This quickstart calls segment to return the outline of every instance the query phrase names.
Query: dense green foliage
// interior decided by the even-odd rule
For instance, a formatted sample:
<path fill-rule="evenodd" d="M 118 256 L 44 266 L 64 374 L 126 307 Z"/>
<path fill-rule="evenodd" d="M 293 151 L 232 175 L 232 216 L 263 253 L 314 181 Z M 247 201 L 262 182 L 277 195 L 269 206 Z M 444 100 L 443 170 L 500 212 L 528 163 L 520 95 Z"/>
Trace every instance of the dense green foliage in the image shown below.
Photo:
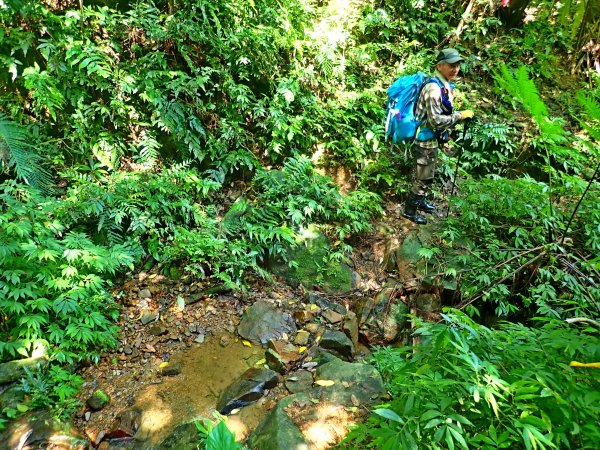
<path fill-rule="evenodd" d="M 423 351 L 383 350 L 374 356 L 394 398 L 354 432 L 352 443 L 379 448 L 455 448 L 589 448 L 598 437 L 596 400 L 597 382 L 590 373 L 567 367 L 567 358 L 598 359 L 594 334 L 565 327 L 559 321 L 573 316 L 599 318 L 600 188 L 593 179 L 600 155 L 600 90 L 594 66 L 598 11 L 591 0 L 566 1 L 530 0 L 510 2 L 506 8 L 488 0 L 319 2 L 311 0 L 255 0 L 251 2 L 171 0 L 64 2 L 19 0 L 0 2 L 0 346 L 0 362 L 25 355 L 42 343 L 53 362 L 49 369 L 24 381 L 31 405 L 3 412 L 12 417 L 31 406 L 54 405 L 66 415 L 76 407 L 72 395 L 81 380 L 66 364 L 98 359 L 100 352 L 116 345 L 118 307 L 109 290 L 115 277 L 142 263 L 154 264 L 167 275 L 180 266 L 194 277 L 242 290 L 250 276 L 268 276 L 264 263 L 271 257 L 284 258 L 298 233 L 315 222 L 336 244 L 327 258 L 343 259 L 381 211 L 382 199 L 401 200 L 408 186 L 410 154 L 383 141 L 384 91 L 398 75 L 431 68 L 436 49 L 451 44 L 469 56 L 455 94 L 458 109 L 473 108 L 478 116 L 462 141 L 458 132 L 447 154 L 441 154 L 438 199 L 448 194 L 447 183 L 459 170 L 459 186 L 449 203 L 450 213 L 421 254 L 433 276 L 457 284 L 456 306 L 475 318 L 490 315 L 523 322 L 489 330 L 455 311 L 441 324 L 422 324 Z M 347 195 L 317 167 L 346 169 L 352 174 Z M 222 439 L 235 448 L 222 423 L 204 429 L 203 440 Z"/>
<path fill-rule="evenodd" d="M 600 347 L 596 329 L 577 331 L 555 321 L 543 322 L 536 328 L 506 322 L 496 329 L 489 329 L 474 322 L 464 315 L 455 311 L 445 317 L 442 324 L 423 323 L 415 332 L 423 341 L 415 353 L 412 348 L 384 349 L 375 354 L 375 363 L 386 379 L 393 401 L 380 407 L 367 422 L 358 426 L 348 438 L 350 448 L 355 448 L 367 438 L 368 448 L 387 449 L 414 449 L 467 448 L 490 449 L 506 448 L 549 449 L 554 448 L 595 449 L 600 438 L 599 414 L 600 386 L 598 378 L 592 369 L 571 368 L 568 363 L 573 360 L 597 361 L 600 357 Z"/>

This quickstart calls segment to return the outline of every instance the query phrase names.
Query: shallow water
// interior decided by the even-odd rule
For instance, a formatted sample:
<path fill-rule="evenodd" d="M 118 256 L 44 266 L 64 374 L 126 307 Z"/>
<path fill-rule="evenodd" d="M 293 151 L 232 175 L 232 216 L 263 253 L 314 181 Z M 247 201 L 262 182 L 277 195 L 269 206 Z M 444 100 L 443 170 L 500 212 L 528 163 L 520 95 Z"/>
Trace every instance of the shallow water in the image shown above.
<path fill-rule="evenodd" d="M 232 342 L 224 348 L 220 343 L 221 336 L 207 338 L 203 344 L 196 344 L 192 348 L 173 355 L 170 360 L 170 364 L 181 363 L 181 374 L 173 377 L 164 377 L 162 383 L 145 387 L 137 397 L 135 405 L 143 411 L 136 439 L 145 441 L 150 444 L 161 442 L 175 427 L 183 422 L 196 418 L 212 418 L 220 394 L 247 369 L 254 366 L 256 362 L 264 357 L 264 351 L 260 346 L 246 347 L 240 340 L 228 335 Z M 260 401 L 241 409 L 239 413 L 228 417 L 227 424 L 230 429 L 235 432 L 238 440 L 244 439 L 255 428 L 266 413 Z"/>

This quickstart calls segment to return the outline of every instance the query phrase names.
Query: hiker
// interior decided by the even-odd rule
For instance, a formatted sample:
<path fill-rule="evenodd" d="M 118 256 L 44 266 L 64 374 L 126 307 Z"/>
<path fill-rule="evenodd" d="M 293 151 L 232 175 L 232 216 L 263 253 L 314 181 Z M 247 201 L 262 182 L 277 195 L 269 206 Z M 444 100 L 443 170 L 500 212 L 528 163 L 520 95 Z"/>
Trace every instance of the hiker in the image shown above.
<path fill-rule="evenodd" d="M 415 158 L 415 163 L 414 181 L 404 206 L 403 216 L 417 224 L 427 224 L 426 218 L 419 214 L 418 210 L 429 212 L 435 211 L 435 206 L 427 202 L 426 197 L 433 183 L 439 146 L 449 141 L 448 130 L 460 121 L 473 118 L 473 110 L 453 111 L 453 86 L 450 82 L 456 78 L 460 69 L 460 63 L 465 60 L 456 49 L 447 48 L 440 51 L 436 60 L 436 70 L 434 75 L 423 87 L 418 98 L 415 109 L 415 117 L 422 122 L 412 146 Z"/>

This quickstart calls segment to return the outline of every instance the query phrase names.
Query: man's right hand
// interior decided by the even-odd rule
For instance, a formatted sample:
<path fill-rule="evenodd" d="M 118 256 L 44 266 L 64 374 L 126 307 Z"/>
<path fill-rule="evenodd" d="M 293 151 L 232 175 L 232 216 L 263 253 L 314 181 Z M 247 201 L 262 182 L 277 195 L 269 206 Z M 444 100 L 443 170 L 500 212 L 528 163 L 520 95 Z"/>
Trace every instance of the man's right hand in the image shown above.
<path fill-rule="evenodd" d="M 465 111 L 461 111 L 461 116 L 462 120 L 471 119 L 474 117 L 474 112 L 471 110 L 463 110 Z"/>

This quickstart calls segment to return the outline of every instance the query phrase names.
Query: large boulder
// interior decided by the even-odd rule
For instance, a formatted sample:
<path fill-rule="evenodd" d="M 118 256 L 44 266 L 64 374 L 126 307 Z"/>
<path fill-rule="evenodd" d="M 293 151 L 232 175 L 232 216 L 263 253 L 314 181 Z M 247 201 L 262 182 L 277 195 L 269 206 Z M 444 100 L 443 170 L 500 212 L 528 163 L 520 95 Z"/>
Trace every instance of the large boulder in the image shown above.
<path fill-rule="evenodd" d="M 250 437 L 248 441 L 252 450 L 309 450 L 309 444 L 298 427 L 288 415 L 285 410 L 289 406 L 297 402 L 305 405 L 310 404 L 310 399 L 305 393 L 299 393 L 285 398 L 279 401 L 277 405 L 272 409 Z"/>
<path fill-rule="evenodd" d="M 388 343 L 396 341 L 402 336 L 408 325 L 408 318 L 409 308 L 401 299 L 399 294 L 403 286 L 394 281 L 390 281 L 373 297 L 361 298 L 355 306 L 355 311 L 359 321 L 361 329 L 366 337 L 376 341 L 381 340 Z"/>
<path fill-rule="evenodd" d="M 318 368 L 315 375 L 315 382 L 312 388 L 280 400 L 251 436 L 249 440 L 250 448 L 258 450 L 323 449 L 340 442 L 347 430 L 348 426 L 354 422 L 353 411 L 358 411 L 358 406 L 369 406 L 380 400 L 385 391 L 381 377 L 374 367 L 365 364 L 344 362 L 332 356 L 329 361 Z"/>
<path fill-rule="evenodd" d="M 277 309 L 275 305 L 264 301 L 258 301 L 248 308 L 245 312 L 238 327 L 238 334 L 246 339 L 264 344 L 271 339 L 277 340 L 281 338 L 284 333 L 288 334 L 296 331 L 294 319 L 288 314 Z"/>
<path fill-rule="evenodd" d="M 39 370 L 48 364 L 48 359 L 46 355 L 40 356 L 16 360 L 15 360 L 0 364 L 0 384 L 7 384 L 16 381 L 25 376 L 26 370 L 33 371 Z"/>
<path fill-rule="evenodd" d="M 278 260 L 269 262 L 271 271 L 280 276 L 293 285 L 302 285 L 310 289 L 315 286 L 319 286 L 328 293 L 337 294 L 347 294 L 356 288 L 358 275 L 344 262 L 333 261 L 327 258 L 331 248 L 331 244 L 328 238 L 318 230 L 316 226 L 311 225 L 299 233 L 295 248 L 287 248 L 286 255 L 287 260 L 293 263 L 291 267 L 287 261 Z"/>

